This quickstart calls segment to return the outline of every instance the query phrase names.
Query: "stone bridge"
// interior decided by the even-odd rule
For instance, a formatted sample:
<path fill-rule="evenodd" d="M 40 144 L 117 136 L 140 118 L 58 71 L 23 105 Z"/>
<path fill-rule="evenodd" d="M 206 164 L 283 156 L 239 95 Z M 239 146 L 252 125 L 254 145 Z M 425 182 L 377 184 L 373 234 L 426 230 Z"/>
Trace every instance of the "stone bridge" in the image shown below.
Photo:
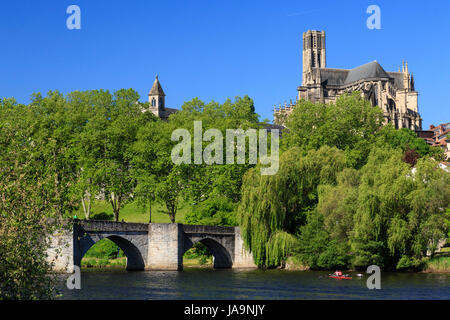
<path fill-rule="evenodd" d="M 51 245 L 48 251 L 48 260 L 53 263 L 53 269 L 57 272 L 73 272 L 73 266 L 81 266 L 81 260 L 88 250 L 97 242 L 106 238 L 117 244 L 124 252 L 127 258 L 127 270 L 183 270 L 183 254 L 196 243 L 201 242 L 208 247 L 213 256 L 214 268 L 256 268 L 252 256 L 244 247 L 239 227 L 225 227 L 186 225 L 180 224 L 132 223 L 84 220 L 77 220 L 65 231 L 51 237 Z"/>

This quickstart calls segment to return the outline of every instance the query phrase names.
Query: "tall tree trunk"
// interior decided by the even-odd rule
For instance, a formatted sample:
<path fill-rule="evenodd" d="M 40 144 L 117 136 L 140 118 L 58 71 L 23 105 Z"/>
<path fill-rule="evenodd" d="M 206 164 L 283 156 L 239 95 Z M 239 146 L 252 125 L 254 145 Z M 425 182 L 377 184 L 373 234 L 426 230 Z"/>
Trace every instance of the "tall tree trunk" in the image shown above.
<path fill-rule="evenodd" d="M 152 223 L 152 201 L 150 198 L 149 203 L 149 223 Z"/>
<path fill-rule="evenodd" d="M 119 221 L 120 203 L 120 197 L 117 197 L 113 191 L 110 196 L 111 200 L 111 202 L 110 200 L 113 209 L 114 217 L 115 221 L 117 222 Z"/>
<path fill-rule="evenodd" d="M 175 223 L 176 214 L 177 210 L 177 205 L 176 201 L 166 201 L 166 204 L 167 212 L 172 223 Z"/>
<path fill-rule="evenodd" d="M 176 217 L 176 213 L 177 209 L 176 206 L 173 206 L 169 212 L 169 215 L 172 223 L 175 223 Z"/>
<path fill-rule="evenodd" d="M 86 192 L 86 197 L 82 198 L 81 200 L 85 217 L 88 221 L 90 219 L 91 207 L 91 195 L 87 190 Z M 86 202 L 87 200 L 87 204 L 86 206 Z"/>
<path fill-rule="evenodd" d="M 83 198 L 82 197 L 81 201 L 83 208 L 84 214 L 86 219 L 89 219 L 87 212 L 86 204 L 85 203 L 85 199 Z"/>

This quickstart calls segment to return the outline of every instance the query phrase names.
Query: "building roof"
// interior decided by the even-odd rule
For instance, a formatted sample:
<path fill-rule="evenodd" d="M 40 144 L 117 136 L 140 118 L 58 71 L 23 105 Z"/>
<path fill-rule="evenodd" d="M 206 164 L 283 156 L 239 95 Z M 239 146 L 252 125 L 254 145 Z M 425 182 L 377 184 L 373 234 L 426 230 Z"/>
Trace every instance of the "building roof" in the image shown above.
<path fill-rule="evenodd" d="M 326 82 L 326 85 L 343 85 L 347 76 L 350 71 L 350 70 L 343 69 L 339 69 L 323 68 L 325 69 L 320 69 L 320 74 L 322 83 Z"/>
<path fill-rule="evenodd" d="M 344 84 L 348 84 L 356 82 L 365 79 L 389 79 L 391 78 L 376 60 L 372 62 L 368 63 L 350 70 L 345 80 Z"/>
<path fill-rule="evenodd" d="M 397 88 L 400 89 L 404 89 L 404 83 L 403 81 L 404 77 L 404 73 L 400 72 L 387 72 L 387 73 L 390 77 L 394 79 L 394 83 Z"/>
<path fill-rule="evenodd" d="M 393 79 L 397 87 L 403 88 L 403 74 L 394 72 L 387 73 L 376 60 L 372 62 L 368 63 L 350 70 L 344 69 L 338 69 L 324 68 L 320 69 L 320 73 L 321 81 L 327 85 L 335 85 L 340 86 L 350 84 L 361 80 L 372 79 Z"/>
<path fill-rule="evenodd" d="M 434 132 L 430 130 L 417 130 L 415 131 L 419 138 L 428 139 L 433 139 L 434 135 Z"/>
<path fill-rule="evenodd" d="M 165 114 L 167 117 L 172 114 L 177 112 L 180 110 L 173 108 L 167 108 L 166 106 L 165 110 Z"/>
<path fill-rule="evenodd" d="M 149 93 L 149 95 L 154 95 L 165 96 L 165 94 L 162 88 L 158 79 L 158 75 L 156 75 L 156 77 L 152 87 Z"/>

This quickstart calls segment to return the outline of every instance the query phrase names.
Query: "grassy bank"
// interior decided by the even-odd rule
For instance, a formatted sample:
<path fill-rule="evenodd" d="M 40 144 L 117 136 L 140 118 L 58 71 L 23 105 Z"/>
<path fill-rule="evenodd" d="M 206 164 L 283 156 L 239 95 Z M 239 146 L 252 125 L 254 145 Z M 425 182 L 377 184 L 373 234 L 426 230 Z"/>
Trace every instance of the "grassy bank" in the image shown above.
<path fill-rule="evenodd" d="M 308 267 L 301 263 L 297 257 L 292 256 L 287 259 L 287 260 L 284 267 L 285 270 L 302 271 L 305 271 L 311 269 Z"/>
<path fill-rule="evenodd" d="M 84 268 L 125 268 L 126 266 L 126 257 L 122 257 L 113 259 L 102 258 L 86 257 L 82 259 L 81 267 Z"/>
<path fill-rule="evenodd" d="M 201 258 L 203 257 L 195 258 L 185 258 L 187 257 L 183 258 L 183 266 L 186 268 L 212 268 L 213 266 L 213 264 L 212 257 L 206 257 L 206 259 Z"/>
<path fill-rule="evenodd" d="M 448 248 L 443 248 L 440 253 L 438 253 L 432 258 L 424 258 L 423 262 L 419 268 L 414 270 L 405 270 L 408 272 L 413 272 L 436 273 L 450 273 L 450 247 Z M 311 270 L 308 266 L 303 265 L 301 261 L 298 260 L 298 258 L 292 256 L 287 259 L 283 269 L 286 270 L 300 271 Z M 334 271 L 333 269 L 328 271 Z"/>
<path fill-rule="evenodd" d="M 424 268 L 423 272 L 438 273 L 450 273 L 450 256 L 438 256 L 440 257 L 435 257 L 426 262 L 426 266 Z"/>
<path fill-rule="evenodd" d="M 423 270 L 423 272 L 435 273 L 450 273 L 450 247 L 444 247 L 443 249 L 432 258 L 426 261 Z"/>

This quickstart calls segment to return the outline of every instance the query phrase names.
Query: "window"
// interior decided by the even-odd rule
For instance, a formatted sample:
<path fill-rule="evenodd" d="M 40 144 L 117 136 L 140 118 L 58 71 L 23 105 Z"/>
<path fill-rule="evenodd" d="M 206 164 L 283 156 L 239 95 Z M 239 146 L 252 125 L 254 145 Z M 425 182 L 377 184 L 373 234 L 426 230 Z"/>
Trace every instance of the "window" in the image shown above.
<path fill-rule="evenodd" d="M 151 106 L 154 107 L 156 106 L 156 100 L 154 97 L 151 102 Z"/>

